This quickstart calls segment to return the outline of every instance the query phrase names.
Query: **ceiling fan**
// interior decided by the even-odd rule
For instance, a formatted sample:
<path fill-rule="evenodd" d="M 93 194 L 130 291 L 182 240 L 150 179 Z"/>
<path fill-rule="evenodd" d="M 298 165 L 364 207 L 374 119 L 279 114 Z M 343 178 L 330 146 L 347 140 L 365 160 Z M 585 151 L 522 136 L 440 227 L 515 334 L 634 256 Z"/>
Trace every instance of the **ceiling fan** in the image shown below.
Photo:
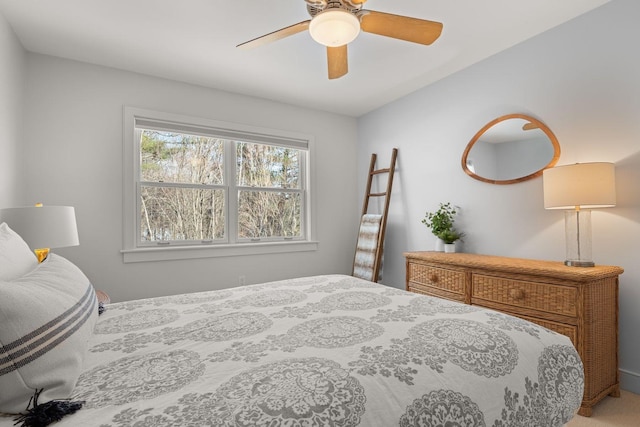
<path fill-rule="evenodd" d="M 303 21 L 240 44 L 236 47 L 243 48 L 251 48 L 279 40 L 306 30 L 310 32 L 313 39 L 327 47 L 328 73 L 329 79 L 335 79 L 344 76 L 348 71 L 347 44 L 354 40 L 361 31 L 425 45 L 431 45 L 440 35 L 443 27 L 442 23 L 369 10 L 361 8 L 367 0 L 305 0 L 311 19 Z"/>

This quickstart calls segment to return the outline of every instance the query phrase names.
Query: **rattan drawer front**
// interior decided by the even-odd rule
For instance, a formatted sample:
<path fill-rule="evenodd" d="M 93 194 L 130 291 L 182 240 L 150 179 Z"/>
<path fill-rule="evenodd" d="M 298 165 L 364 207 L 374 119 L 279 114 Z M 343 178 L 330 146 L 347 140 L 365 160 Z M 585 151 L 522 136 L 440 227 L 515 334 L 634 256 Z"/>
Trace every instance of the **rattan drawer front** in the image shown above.
<path fill-rule="evenodd" d="M 557 332 L 570 338 L 575 347 L 578 345 L 577 338 L 577 327 L 575 326 L 540 319 L 522 315 L 515 315 L 526 320 L 537 324 L 541 326 L 551 330 Z"/>
<path fill-rule="evenodd" d="M 452 293 L 461 295 L 464 300 L 466 275 L 464 272 L 434 267 L 417 263 L 409 263 L 409 272 L 410 282 L 424 289 L 420 284 L 431 288 L 435 288 Z"/>
<path fill-rule="evenodd" d="M 576 288 L 541 283 L 520 281 L 478 274 L 472 274 L 472 299 L 481 299 L 507 305 L 532 309 L 550 313 L 575 317 L 577 313 L 578 292 Z"/>
<path fill-rule="evenodd" d="M 410 282 L 407 291 L 416 293 L 448 299 L 460 302 L 465 303 L 465 299 L 464 295 L 458 293 L 450 292 L 440 289 L 441 288 L 430 287 L 426 285 L 414 283 Z"/>

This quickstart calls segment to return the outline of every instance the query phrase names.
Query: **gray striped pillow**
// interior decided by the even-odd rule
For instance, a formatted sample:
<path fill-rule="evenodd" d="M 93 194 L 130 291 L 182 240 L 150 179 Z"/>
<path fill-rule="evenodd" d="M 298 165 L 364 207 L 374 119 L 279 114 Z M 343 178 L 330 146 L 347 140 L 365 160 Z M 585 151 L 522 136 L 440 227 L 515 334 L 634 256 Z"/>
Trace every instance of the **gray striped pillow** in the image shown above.
<path fill-rule="evenodd" d="M 82 365 L 98 314 L 98 305 L 93 286 L 79 268 L 61 256 L 50 254 L 48 258 L 31 272 L 11 281 L 0 281 L 0 412 L 17 413 L 26 410 L 29 400 L 37 389 L 44 389 L 39 398 L 40 403 L 55 399 L 65 399 L 69 398 L 81 371 Z"/>

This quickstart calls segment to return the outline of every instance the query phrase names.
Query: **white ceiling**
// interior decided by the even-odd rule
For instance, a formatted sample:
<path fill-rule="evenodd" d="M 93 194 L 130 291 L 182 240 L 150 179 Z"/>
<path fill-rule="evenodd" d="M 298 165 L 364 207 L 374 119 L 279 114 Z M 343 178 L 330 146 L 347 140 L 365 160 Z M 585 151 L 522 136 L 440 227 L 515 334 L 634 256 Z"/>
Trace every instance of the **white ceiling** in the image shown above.
<path fill-rule="evenodd" d="M 14 30 L 26 50 L 122 69 L 357 117 L 605 3 L 610 0 L 369 0 L 363 8 L 442 22 L 444 27 L 441 37 L 430 47 L 363 33 L 349 45 L 349 75 L 331 82 L 327 77 L 325 48 L 313 41 L 307 31 L 251 50 L 236 49 L 237 44 L 308 19 L 305 0 L 0 0 L 0 11 Z"/>

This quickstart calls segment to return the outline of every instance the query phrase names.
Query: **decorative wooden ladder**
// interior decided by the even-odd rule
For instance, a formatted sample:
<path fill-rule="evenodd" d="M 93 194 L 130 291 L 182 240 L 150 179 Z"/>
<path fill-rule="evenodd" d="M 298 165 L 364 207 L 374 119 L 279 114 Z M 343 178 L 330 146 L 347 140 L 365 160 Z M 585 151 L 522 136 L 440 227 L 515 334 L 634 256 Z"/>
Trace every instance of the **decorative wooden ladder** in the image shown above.
<path fill-rule="evenodd" d="M 354 259 L 352 276 L 375 282 L 379 280 L 382 263 L 383 247 L 389 206 L 398 149 L 393 147 L 389 168 L 376 169 L 377 154 L 373 153 L 371 157 L 360 226 Z M 371 193 L 373 178 L 381 174 L 387 174 L 387 183 L 385 192 Z M 384 197 L 384 202 L 382 214 L 368 214 L 370 197 Z"/>

